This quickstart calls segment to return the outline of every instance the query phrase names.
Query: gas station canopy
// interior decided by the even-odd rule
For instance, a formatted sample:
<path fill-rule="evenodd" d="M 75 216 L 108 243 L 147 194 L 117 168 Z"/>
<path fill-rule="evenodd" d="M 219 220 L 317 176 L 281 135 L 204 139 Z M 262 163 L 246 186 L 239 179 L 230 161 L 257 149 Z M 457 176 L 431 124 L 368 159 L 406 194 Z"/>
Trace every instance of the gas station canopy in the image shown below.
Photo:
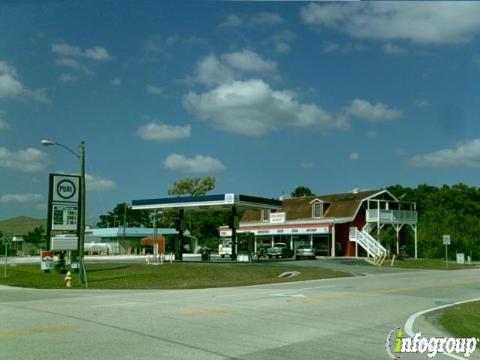
<path fill-rule="evenodd" d="M 281 209 L 282 203 L 280 200 L 237 194 L 229 193 L 225 194 L 209 195 L 185 197 L 176 197 L 136 200 L 132 200 L 132 210 L 158 209 L 197 210 L 228 210 L 234 207 L 239 210 L 254 209 Z"/>

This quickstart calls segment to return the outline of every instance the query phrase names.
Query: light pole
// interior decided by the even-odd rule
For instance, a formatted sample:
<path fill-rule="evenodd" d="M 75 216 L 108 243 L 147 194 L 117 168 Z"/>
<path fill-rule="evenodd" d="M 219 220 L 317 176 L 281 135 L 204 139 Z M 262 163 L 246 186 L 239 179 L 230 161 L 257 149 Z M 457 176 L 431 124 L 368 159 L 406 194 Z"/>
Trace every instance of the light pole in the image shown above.
<path fill-rule="evenodd" d="M 67 146 L 52 140 L 45 139 L 40 142 L 44 146 L 49 146 L 56 145 L 60 146 L 64 148 L 70 152 L 75 156 L 80 159 L 80 219 L 79 242 L 79 247 L 78 249 L 79 255 L 80 277 L 82 284 L 86 284 L 86 287 L 88 287 L 87 277 L 84 262 L 84 252 L 85 230 L 85 222 L 86 200 L 85 170 L 85 142 L 81 140 L 80 147 L 80 154 L 78 154 Z"/>

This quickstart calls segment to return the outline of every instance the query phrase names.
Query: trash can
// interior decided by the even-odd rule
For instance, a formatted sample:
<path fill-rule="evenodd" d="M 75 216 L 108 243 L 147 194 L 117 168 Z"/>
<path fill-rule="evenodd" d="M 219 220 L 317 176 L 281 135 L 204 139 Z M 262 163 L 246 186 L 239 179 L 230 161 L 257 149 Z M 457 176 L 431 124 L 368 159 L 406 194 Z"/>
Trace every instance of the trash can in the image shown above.
<path fill-rule="evenodd" d="M 210 249 L 206 248 L 203 248 L 201 251 L 201 257 L 202 261 L 206 261 L 210 260 Z"/>

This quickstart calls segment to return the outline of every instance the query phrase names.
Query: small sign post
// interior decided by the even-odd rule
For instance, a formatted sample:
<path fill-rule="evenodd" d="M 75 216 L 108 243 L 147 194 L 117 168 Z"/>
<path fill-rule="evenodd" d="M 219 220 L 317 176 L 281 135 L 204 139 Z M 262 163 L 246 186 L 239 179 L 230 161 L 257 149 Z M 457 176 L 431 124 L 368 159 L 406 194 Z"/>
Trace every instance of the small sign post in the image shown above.
<path fill-rule="evenodd" d="M 7 276 L 7 261 L 8 263 L 7 256 L 7 248 L 8 246 L 6 241 L 5 243 L 5 257 L 4 274 L 4 278 L 8 277 Z"/>
<path fill-rule="evenodd" d="M 443 235 L 442 237 L 443 241 L 443 245 L 445 245 L 445 251 L 446 267 L 448 270 L 448 245 L 452 244 L 451 243 L 450 235 Z"/>
<path fill-rule="evenodd" d="M 7 276 L 7 272 L 8 256 L 8 245 L 12 242 L 13 238 L 11 235 L 4 235 L 2 238 L 3 241 L 5 246 L 5 250 L 4 257 L 5 255 L 4 270 L 4 278 L 8 277 Z"/>

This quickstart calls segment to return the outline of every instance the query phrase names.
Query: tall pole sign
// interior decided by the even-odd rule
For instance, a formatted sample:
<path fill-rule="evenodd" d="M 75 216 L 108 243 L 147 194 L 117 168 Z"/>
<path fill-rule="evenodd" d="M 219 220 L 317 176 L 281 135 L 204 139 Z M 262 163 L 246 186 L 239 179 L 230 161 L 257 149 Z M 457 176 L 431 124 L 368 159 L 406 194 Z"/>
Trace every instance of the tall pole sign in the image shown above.
<path fill-rule="evenodd" d="M 50 174 L 49 181 L 48 223 L 47 228 L 48 250 L 79 250 L 78 245 L 78 239 L 80 231 L 80 218 L 79 214 L 80 206 L 80 176 L 63 174 Z M 74 230 L 76 239 L 74 248 L 72 249 L 71 239 L 66 239 L 64 247 L 61 240 L 53 242 L 52 231 L 73 232 Z"/>

